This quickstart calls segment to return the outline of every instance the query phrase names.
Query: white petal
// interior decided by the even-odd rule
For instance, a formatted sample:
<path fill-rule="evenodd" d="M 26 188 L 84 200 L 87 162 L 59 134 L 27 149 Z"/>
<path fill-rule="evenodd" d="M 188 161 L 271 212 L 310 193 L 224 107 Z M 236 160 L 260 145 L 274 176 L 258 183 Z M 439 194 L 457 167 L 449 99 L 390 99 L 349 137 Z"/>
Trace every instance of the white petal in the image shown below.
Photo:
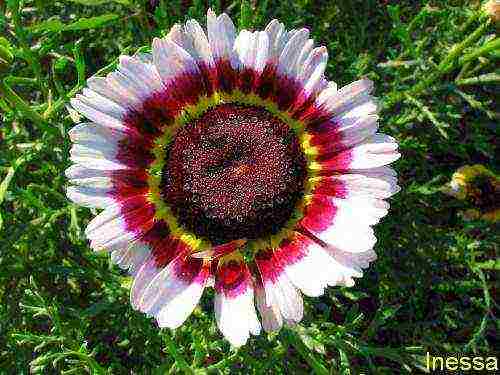
<path fill-rule="evenodd" d="M 363 143 L 356 146 L 349 151 L 351 160 L 349 165 L 349 169 L 362 169 L 380 167 L 391 163 L 399 159 L 401 155 L 397 151 L 398 145 L 394 139 L 387 135 L 378 133 L 363 142 Z"/>
<path fill-rule="evenodd" d="M 155 260 L 152 256 L 149 259 L 145 261 L 143 265 L 140 267 L 135 276 L 132 284 L 130 296 L 130 301 L 133 308 L 137 310 L 139 309 L 139 303 L 141 300 L 145 289 L 150 283 L 153 278 L 162 270 L 159 268 L 157 268 Z"/>
<path fill-rule="evenodd" d="M 178 45 L 167 38 L 163 39 L 154 38 L 153 42 L 152 49 L 154 63 L 165 85 L 168 85 L 171 80 L 184 73 L 192 74 L 199 71 L 198 70 L 196 62 L 191 55 Z"/>
<path fill-rule="evenodd" d="M 136 95 L 134 91 L 111 75 L 108 75 L 106 78 L 102 77 L 92 77 L 87 80 L 87 84 L 90 89 L 111 100 L 121 105 L 122 107 L 138 109 L 142 108 L 142 102 Z"/>
<path fill-rule="evenodd" d="M 229 60 L 233 68 L 238 68 L 238 65 L 236 55 L 233 51 L 233 48 L 236 37 L 236 33 L 234 25 L 232 21 L 228 15 L 223 13 L 217 17 L 213 11 L 209 10 L 207 13 L 207 28 L 208 38 L 212 51 L 213 56 L 215 61 L 222 60 Z"/>
<path fill-rule="evenodd" d="M 129 136 L 127 134 L 128 130 L 125 126 L 113 127 L 108 127 L 93 123 L 80 123 L 69 130 L 68 133 L 71 141 L 75 143 L 88 143 L 97 141 L 116 144 Z"/>
<path fill-rule="evenodd" d="M 116 159 L 117 151 L 117 146 L 111 143 L 106 144 L 96 137 L 96 141 L 92 142 L 78 143 L 73 145 L 70 151 L 70 160 L 75 163 L 86 165 L 90 169 L 117 170 L 128 168 Z"/>
<path fill-rule="evenodd" d="M 171 262 L 165 267 L 155 276 L 144 290 L 139 303 L 138 308 L 142 311 L 154 316 L 156 315 L 164 304 L 168 302 L 169 295 L 174 294 L 183 289 L 187 286 L 184 281 L 176 277 L 175 272 L 175 264 L 180 260 L 177 258 Z"/>
<path fill-rule="evenodd" d="M 268 306 L 277 306 L 281 314 L 285 320 L 297 323 L 303 318 L 303 302 L 300 294 L 295 287 L 294 287 L 285 273 L 283 273 L 273 282 L 269 281 L 264 283 L 264 286 L 266 294 L 266 302 Z"/>
<path fill-rule="evenodd" d="M 136 99 L 138 103 L 142 103 L 144 101 L 150 96 L 151 92 L 145 85 L 137 82 L 137 79 L 134 74 L 125 69 L 120 70 L 116 70 L 108 74 L 107 78 L 107 82 L 117 87 L 121 87 L 123 91 L 125 91 L 131 95 Z"/>
<path fill-rule="evenodd" d="M 299 65 L 299 71 L 298 80 L 304 84 L 304 90 L 307 96 L 320 91 L 323 87 L 324 71 L 325 71 L 328 59 L 328 53 L 326 47 L 320 47 L 313 50 L 310 55 L 304 63 Z"/>
<path fill-rule="evenodd" d="M 143 235 L 143 231 L 148 230 L 153 224 L 151 213 L 148 207 L 129 208 L 126 212 L 121 205 L 115 204 L 107 208 L 91 220 L 85 231 L 86 236 L 91 240 L 91 246 L 97 250 L 102 247 L 113 246 L 116 242 L 125 243 L 136 239 Z M 138 226 L 142 227 L 141 231 L 131 231 L 127 229 L 126 220 L 134 219 Z M 127 200 L 137 199 L 132 197 Z"/>
<path fill-rule="evenodd" d="M 123 127 L 109 127 L 91 123 L 84 123 L 74 126 L 68 133 L 71 140 L 75 143 L 70 150 L 70 159 L 75 163 L 83 165 L 90 169 L 113 170 L 128 169 L 128 167 L 120 162 L 117 158 L 120 141 L 130 136 L 125 132 Z M 133 135 L 133 132 L 128 133 Z"/>
<path fill-rule="evenodd" d="M 284 48 L 279 58 L 277 70 L 279 74 L 291 77 L 292 78 L 296 78 L 296 69 L 298 60 L 304 47 L 308 40 L 309 32 L 306 28 L 299 30 L 289 39 Z"/>
<path fill-rule="evenodd" d="M 77 158 L 83 158 L 87 157 L 92 158 L 102 158 L 112 160 L 114 160 L 117 153 L 117 145 L 112 143 L 107 143 L 101 138 L 96 136 L 94 141 L 90 141 L 74 143 L 70 151 L 70 156 Z"/>
<path fill-rule="evenodd" d="M 145 97 L 150 97 L 153 93 L 158 92 L 164 89 L 158 72 L 154 64 L 146 64 L 133 57 L 125 56 L 120 56 L 120 61 L 118 69 L 141 88 L 141 91 L 145 93 Z"/>
<path fill-rule="evenodd" d="M 358 196 L 358 195 L 369 196 L 382 199 L 388 198 L 400 191 L 400 188 L 397 184 L 397 177 L 390 175 L 373 176 L 367 173 L 350 173 L 348 174 L 336 175 L 326 178 L 330 180 L 334 183 L 342 184 L 346 191 L 347 197 Z"/>
<path fill-rule="evenodd" d="M 71 99 L 70 101 L 73 108 L 82 114 L 90 120 L 94 122 L 103 126 L 118 128 L 123 128 L 121 121 L 97 109 L 92 106 L 94 104 L 84 97 L 78 94 L 77 97 Z"/>
<path fill-rule="evenodd" d="M 262 72 L 267 64 L 269 57 L 269 38 L 265 32 L 258 32 L 258 35 L 256 39 L 256 43 L 257 53 L 255 59 L 254 65 L 254 69 L 258 72 Z"/>
<path fill-rule="evenodd" d="M 115 201 L 109 194 L 108 189 L 97 188 L 93 187 L 83 186 L 71 186 L 67 188 L 66 194 L 69 199 L 75 203 L 82 206 L 89 207 L 101 208 L 105 208 L 114 203 Z"/>
<path fill-rule="evenodd" d="M 215 296 L 214 307 L 218 327 L 227 340 L 235 347 L 239 347 L 245 344 L 251 334 L 256 335 L 260 334 L 260 325 L 256 313 L 253 300 L 253 288 L 249 287 L 239 295 L 232 297 L 228 297 L 222 292 L 217 292 Z"/>
<path fill-rule="evenodd" d="M 366 220 L 361 213 L 357 213 L 356 219 L 364 220 L 360 226 L 356 226 L 357 222 L 338 218 L 334 219 L 333 223 L 327 228 L 325 230 L 319 231 L 312 230 L 312 228 L 307 227 L 316 237 L 330 246 L 351 252 L 363 252 L 373 248 L 377 240 L 373 232 L 372 228 L 366 225 Z M 347 216 L 342 216 L 342 218 L 347 217 Z"/>
<path fill-rule="evenodd" d="M 163 304 L 159 312 L 157 313 L 156 318 L 160 327 L 167 327 L 173 329 L 178 328 L 191 314 L 201 298 L 205 285 L 206 280 L 202 283 L 195 281 L 190 284 L 186 285 L 181 289 L 171 290 L 162 301 Z"/>
<path fill-rule="evenodd" d="M 299 78 L 300 73 L 303 69 L 305 64 L 309 57 L 312 51 L 314 46 L 314 42 L 313 39 L 308 39 L 304 44 L 297 59 L 296 65 L 294 69 L 294 77 Z"/>
<path fill-rule="evenodd" d="M 316 205 L 329 203 L 331 205 L 330 210 L 334 213 L 333 217 L 315 217 L 315 215 L 322 216 L 311 209 L 311 213 L 306 211 L 306 216 L 302 219 L 301 224 L 315 236 L 322 241 L 331 247 L 350 252 L 364 252 L 372 248 L 376 242 L 376 238 L 370 225 L 376 224 L 387 212 L 389 205 L 385 201 L 367 196 L 360 195 L 353 196 L 345 199 L 328 197 L 319 195 L 318 197 L 322 199 L 311 203 Z M 321 227 L 316 224 L 322 222 Z M 325 210 L 325 215 L 329 214 Z M 323 222 L 329 220 L 331 222 Z"/>
<path fill-rule="evenodd" d="M 90 178 L 99 177 L 103 177 L 107 176 L 107 172 L 100 170 L 96 170 L 90 169 L 83 165 L 77 164 L 73 164 L 65 170 L 65 175 L 68 179 L 73 180 L 84 180 Z"/>
<path fill-rule="evenodd" d="M 206 285 L 209 274 L 209 268 L 205 265 L 200 265 L 201 267 L 198 274 L 193 275 L 193 279 L 189 280 L 179 276 L 178 270 L 183 267 L 183 263 L 193 261 L 192 258 L 186 258 L 186 253 L 181 253 L 150 281 L 149 285 L 143 290 L 138 306 L 140 310 L 156 318 L 160 327 L 178 328 L 192 312 L 196 306 L 201 296 Z"/>
<path fill-rule="evenodd" d="M 366 100 L 373 89 L 373 82 L 367 79 L 363 79 L 351 83 L 341 88 L 340 90 L 336 91 L 334 95 L 330 96 L 328 101 L 325 102 L 325 109 L 334 114 L 339 115 L 352 109 L 353 107 Z"/>
<path fill-rule="evenodd" d="M 191 39 L 194 53 L 193 57 L 197 58 L 198 61 L 202 61 L 208 67 L 213 67 L 214 64 L 212 51 L 207 37 L 203 29 L 196 20 L 187 20 L 185 27 L 186 33 Z"/>
<path fill-rule="evenodd" d="M 128 246 L 122 249 L 115 250 L 111 252 L 111 260 L 115 263 L 121 268 L 129 271 L 133 276 L 145 262 L 148 258 L 151 252 L 149 246 L 141 241 L 135 241 Z"/>
<path fill-rule="evenodd" d="M 84 96 L 78 95 L 76 97 L 83 100 L 88 104 L 99 111 L 111 116 L 119 120 L 123 119 L 127 112 L 127 109 L 98 93 L 87 88 L 83 88 L 82 92 Z"/>
<path fill-rule="evenodd" d="M 345 252 L 338 249 L 330 248 L 326 250 L 328 251 L 335 261 L 335 268 L 330 271 L 334 274 L 337 280 L 336 285 L 353 286 L 354 282 L 353 278 L 360 278 L 363 274 L 362 269 L 367 268 L 370 262 L 374 261 L 376 258 L 375 252 L 371 249 L 365 252 L 359 253 L 355 253 Z"/>
<path fill-rule="evenodd" d="M 383 200 L 368 196 L 358 195 L 354 195 L 347 198 L 331 198 L 337 208 L 337 209 L 334 221 L 340 222 L 348 224 L 349 220 L 352 224 L 356 223 L 359 227 L 364 224 L 369 225 L 377 224 L 381 218 L 388 214 L 389 204 Z"/>
<path fill-rule="evenodd" d="M 170 30 L 166 38 L 177 44 L 180 47 L 190 54 L 193 58 L 197 58 L 197 53 L 193 45 L 193 40 L 191 36 L 183 30 L 183 26 L 179 24 L 175 24 Z"/>
<path fill-rule="evenodd" d="M 342 138 L 341 142 L 342 142 L 343 147 L 350 147 L 359 143 L 365 140 L 369 137 L 374 135 L 378 129 L 378 116 L 374 115 L 364 116 L 366 117 L 356 118 L 346 118 L 342 120 L 339 124 L 339 131 Z"/>
<path fill-rule="evenodd" d="M 323 294 L 325 288 L 329 285 L 334 285 L 335 281 L 330 271 L 335 265 L 333 260 L 321 246 L 311 241 L 308 243 L 306 253 L 302 258 L 297 260 L 293 263 L 286 266 L 285 271 L 291 282 L 307 296 L 317 297 Z"/>
<path fill-rule="evenodd" d="M 265 32 L 255 32 L 251 33 L 246 30 L 242 30 L 236 39 L 234 48 L 239 57 L 239 59 L 244 67 L 254 69 L 256 72 L 261 73 L 266 65 L 268 60 L 269 39 Z"/>
<path fill-rule="evenodd" d="M 379 106 L 376 99 L 370 95 L 366 95 L 368 96 L 361 97 L 360 100 L 354 102 L 350 105 L 346 107 L 344 111 L 340 114 L 334 114 L 332 119 L 333 121 L 342 125 L 347 126 L 367 116 L 373 115 L 379 112 Z"/>
<path fill-rule="evenodd" d="M 383 166 L 381 167 L 366 169 L 358 169 L 354 172 L 359 173 L 361 173 L 371 177 L 384 178 L 388 178 L 390 177 L 397 178 L 397 174 L 395 170 L 387 166 Z"/>
<path fill-rule="evenodd" d="M 88 187 L 109 191 L 109 189 L 113 188 L 113 179 L 108 175 L 108 171 L 102 170 L 89 169 L 80 165 L 76 164 L 66 170 L 66 175 L 69 179 L 69 183 L 73 185 Z"/>
<path fill-rule="evenodd" d="M 326 103 L 333 99 L 336 95 L 338 91 L 338 88 L 336 83 L 331 81 L 329 81 L 326 88 L 323 89 L 318 95 L 316 99 L 315 103 L 317 107 L 323 107 L 327 104 Z"/>
<path fill-rule="evenodd" d="M 99 156 L 93 156 L 86 154 L 76 155 L 71 156 L 70 160 L 74 163 L 85 164 L 89 169 L 112 170 L 121 170 L 126 169 L 129 167 L 114 159 L 105 159 Z"/>
<path fill-rule="evenodd" d="M 269 41 L 269 61 L 274 64 L 277 64 L 280 56 L 286 44 L 293 34 L 293 32 L 287 32 L 285 29 L 284 24 L 275 19 L 273 20 L 266 26 L 265 31 L 267 33 Z"/>
<path fill-rule="evenodd" d="M 235 41 L 234 48 L 240 59 L 244 67 L 252 68 L 253 62 L 255 58 L 254 42 L 256 34 L 252 33 L 247 30 L 242 30 L 238 35 Z"/>
<path fill-rule="evenodd" d="M 272 304 L 268 306 L 266 299 L 266 294 L 263 288 L 261 287 L 255 289 L 255 295 L 256 305 L 261 316 L 262 322 L 262 326 L 266 332 L 276 331 L 280 330 L 283 324 L 283 320 L 282 315 L 279 308 L 276 304 Z"/>
<path fill-rule="evenodd" d="M 138 52 L 134 54 L 134 58 L 145 64 L 147 64 L 152 65 L 153 63 L 152 55 L 151 53 L 143 52 Z"/>

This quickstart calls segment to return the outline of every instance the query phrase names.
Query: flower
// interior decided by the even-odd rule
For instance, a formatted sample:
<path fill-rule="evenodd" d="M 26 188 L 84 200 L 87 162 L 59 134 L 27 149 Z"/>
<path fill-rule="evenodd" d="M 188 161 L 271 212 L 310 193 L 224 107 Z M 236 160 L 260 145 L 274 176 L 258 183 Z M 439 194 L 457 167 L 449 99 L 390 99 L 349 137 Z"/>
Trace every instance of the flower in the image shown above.
<path fill-rule="evenodd" d="M 467 165 L 459 168 L 453 175 L 449 184 L 444 187 L 443 191 L 448 194 L 475 207 L 467 209 L 464 213 L 465 219 L 482 219 L 487 221 L 496 222 L 500 220 L 500 179 L 491 171 L 482 165 L 478 164 L 471 166 Z"/>
<path fill-rule="evenodd" d="M 301 320 L 303 313 L 302 294 L 319 297 L 329 285 L 354 285 L 353 278 L 362 276 L 362 269 L 377 257 L 372 249 L 376 241 L 372 228 L 387 213 L 389 206 L 384 200 L 398 191 L 395 172 L 386 166 L 400 157 L 395 139 L 377 132 L 377 105 L 371 94 L 373 83 L 364 78 L 339 89 L 324 77 L 328 53 L 325 47 L 315 47 L 307 29 L 286 31 L 283 24 L 274 19 L 263 31 L 236 30 L 227 14 L 217 16 L 209 9 L 207 17 L 207 34 L 194 19 L 173 27 L 165 38 L 153 40 L 151 54 L 121 56 L 118 69 L 107 76 L 89 78 L 87 87 L 71 101 L 72 106 L 91 121 L 70 129 L 72 166 L 66 172 L 71 184 L 67 192 L 69 198 L 80 205 L 105 209 L 89 223 L 86 232 L 93 250 L 110 252 L 112 260 L 132 274 L 131 303 L 133 307 L 155 318 L 160 327 L 178 328 L 193 311 L 206 287 L 215 287 L 215 318 L 222 334 L 235 346 L 243 345 L 251 334 L 258 335 L 261 328 L 255 305 L 266 331 L 279 330 L 283 322 L 291 324 Z"/>

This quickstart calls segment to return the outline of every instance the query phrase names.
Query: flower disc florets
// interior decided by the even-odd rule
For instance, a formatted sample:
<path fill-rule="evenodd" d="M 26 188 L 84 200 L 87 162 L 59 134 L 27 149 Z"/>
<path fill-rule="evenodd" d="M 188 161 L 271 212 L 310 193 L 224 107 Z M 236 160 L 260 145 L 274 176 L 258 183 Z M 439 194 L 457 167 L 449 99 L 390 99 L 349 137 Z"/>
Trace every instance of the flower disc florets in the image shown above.
<path fill-rule="evenodd" d="M 306 161 L 295 134 L 285 123 L 262 108 L 232 104 L 222 104 L 205 112 L 202 116 L 181 128 L 167 149 L 167 160 L 162 172 L 161 190 L 163 198 L 181 225 L 198 236 L 207 238 L 216 245 L 238 239 L 255 239 L 266 238 L 279 232 L 289 219 L 303 193 L 306 174 Z"/>

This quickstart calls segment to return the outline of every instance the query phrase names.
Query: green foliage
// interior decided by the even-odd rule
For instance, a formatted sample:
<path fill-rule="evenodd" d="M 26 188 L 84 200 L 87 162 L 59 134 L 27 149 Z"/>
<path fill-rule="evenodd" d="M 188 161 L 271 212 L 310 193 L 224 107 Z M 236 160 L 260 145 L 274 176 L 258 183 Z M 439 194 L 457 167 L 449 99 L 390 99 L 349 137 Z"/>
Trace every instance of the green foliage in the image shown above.
<path fill-rule="evenodd" d="M 81 17 L 78 21 L 69 24 L 65 24 L 58 19 L 54 19 L 42 22 L 34 25 L 27 29 L 33 33 L 36 33 L 42 31 L 54 32 L 65 31 L 78 31 L 83 30 L 94 29 L 105 26 L 113 21 L 118 20 L 119 16 L 115 14 L 104 14 L 104 15 L 88 18 Z"/>
<path fill-rule="evenodd" d="M 491 23 L 480 11 L 479 2 L 456 1 L 392 1 L 328 1 L 203 1 L 159 0 L 156 7 L 148 0 L 96 0 L 32 1 L 0 0 L 0 120 L 0 372 L 5 373 L 203 373 L 407 373 L 422 367 L 424 353 L 460 352 L 492 354 L 498 342 L 499 321 L 495 292 L 499 288 L 498 228 L 483 221 L 464 221 L 459 214 L 463 204 L 441 194 L 441 188 L 458 166 L 481 163 L 494 168 L 499 113 L 495 105 L 498 81 L 499 40 Z M 308 26 L 317 42 L 327 46 L 330 54 L 329 77 L 342 85 L 365 75 L 374 80 L 380 101 L 382 130 L 400 141 L 403 157 L 396 165 L 403 191 L 392 199 L 391 214 L 376 228 L 378 259 L 353 288 L 330 288 L 324 297 L 305 300 L 305 317 L 301 325 L 251 339 L 246 346 L 236 351 L 219 335 L 214 321 L 211 292 L 205 293 L 200 305 L 184 325 L 175 331 L 158 330 L 152 320 L 131 309 L 128 300 L 129 278 L 104 255 L 91 252 L 82 233 L 93 213 L 70 203 L 64 195 L 70 143 L 66 132 L 74 125 L 67 104 L 92 75 L 102 76 L 115 67 L 118 56 L 148 49 L 153 37 L 164 35 L 173 24 L 195 16 L 203 25 L 207 7 L 229 13 L 240 28 L 262 28 L 271 18 L 280 18 L 288 28 Z"/>

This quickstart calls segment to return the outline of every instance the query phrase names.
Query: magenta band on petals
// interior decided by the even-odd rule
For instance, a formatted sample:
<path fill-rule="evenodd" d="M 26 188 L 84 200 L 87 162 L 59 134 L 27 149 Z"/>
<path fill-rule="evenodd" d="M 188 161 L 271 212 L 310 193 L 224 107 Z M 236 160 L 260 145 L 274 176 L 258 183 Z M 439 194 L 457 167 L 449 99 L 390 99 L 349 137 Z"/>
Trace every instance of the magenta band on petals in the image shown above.
<path fill-rule="evenodd" d="M 348 149 L 335 154 L 335 155 L 320 161 L 321 167 L 321 173 L 341 172 L 350 170 L 351 163 L 353 159 L 352 150 Z"/>
<path fill-rule="evenodd" d="M 223 92 L 229 93 L 236 89 L 238 81 L 238 74 L 240 73 L 233 69 L 229 60 L 220 60 L 215 63 L 217 73 L 218 81 L 218 89 Z"/>
<path fill-rule="evenodd" d="M 311 202 L 305 207 L 304 218 L 300 222 L 300 224 L 315 232 L 322 232 L 332 225 L 337 209 L 337 208 L 329 197 L 322 195 L 313 195 Z"/>
<path fill-rule="evenodd" d="M 313 241 L 308 237 L 300 233 L 295 232 L 293 238 L 284 239 L 279 246 L 275 251 L 274 256 L 283 267 L 293 264 L 299 261 L 307 255 L 307 248 Z"/>
<path fill-rule="evenodd" d="M 326 177 L 315 184 L 314 191 L 313 189 L 313 194 L 317 194 L 329 196 L 339 198 L 346 198 L 348 195 L 348 190 L 346 184 L 341 181 L 337 179 L 333 179 Z"/>
<path fill-rule="evenodd" d="M 269 249 L 259 250 L 255 255 L 255 262 L 258 268 L 260 275 L 262 283 L 264 284 L 267 282 L 276 282 L 281 273 L 284 271 L 283 264 L 273 250 Z"/>
<path fill-rule="evenodd" d="M 222 293 L 229 298 L 233 298 L 244 293 L 251 284 L 251 277 L 248 269 L 246 265 L 243 261 L 230 260 L 230 261 L 219 264 L 215 276 L 215 289 L 217 293 Z"/>

